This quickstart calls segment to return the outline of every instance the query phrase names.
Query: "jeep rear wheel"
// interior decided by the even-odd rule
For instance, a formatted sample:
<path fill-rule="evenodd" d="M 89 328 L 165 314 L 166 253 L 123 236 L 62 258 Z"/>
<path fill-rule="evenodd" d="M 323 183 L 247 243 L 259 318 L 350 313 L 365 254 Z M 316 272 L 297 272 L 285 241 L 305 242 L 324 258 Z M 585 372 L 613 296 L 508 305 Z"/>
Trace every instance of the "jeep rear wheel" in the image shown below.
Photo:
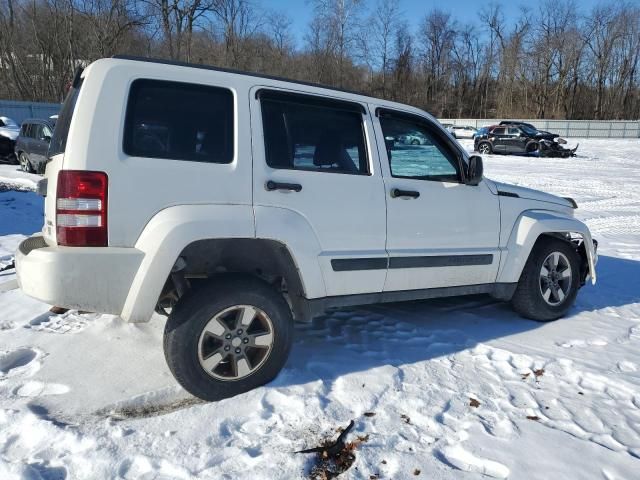
<path fill-rule="evenodd" d="M 183 297 L 172 311 L 165 328 L 164 347 L 166 361 L 176 380 L 193 395 L 208 401 L 216 401 L 245 392 L 271 381 L 285 364 L 291 347 L 293 332 L 293 322 L 291 312 L 286 301 L 274 288 L 258 279 L 249 277 L 234 277 L 219 281 L 215 281 Z"/>
<path fill-rule="evenodd" d="M 512 299 L 513 308 L 524 317 L 540 321 L 548 321 L 560 318 L 567 312 L 574 302 L 580 285 L 579 273 L 580 269 L 580 259 L 576 251 L 570 243 L 554 238 L 543 238 L 534 247 L 524 268 L 515 293 Z"/>

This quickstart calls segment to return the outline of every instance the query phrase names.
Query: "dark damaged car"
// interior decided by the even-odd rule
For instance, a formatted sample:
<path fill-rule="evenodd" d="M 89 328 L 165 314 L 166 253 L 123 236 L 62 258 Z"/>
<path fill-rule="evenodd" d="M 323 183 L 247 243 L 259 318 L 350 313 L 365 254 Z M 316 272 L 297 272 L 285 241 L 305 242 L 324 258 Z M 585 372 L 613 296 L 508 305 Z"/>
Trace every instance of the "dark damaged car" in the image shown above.
<path fill-rule="evenodd" d="M 573 149 L 564 148 L 561 144 L 566 144 L 566 140 L 562 139 L 556 134 L 539 131 L 527 124 L 507 124 L 488 127 L 487 131 L 482 135 L 477 135 L 474 139 L 474 150 L 482 154 L 502 153 L 511 154 L 523 154 L 535 156 L 560 157 L 565 158 L 574 156 L 577 146 Z"/>
<path fill-rule="evenodd" d="M 0 115 L 0 163 L 16 163 L 16 157 L 14 151 L 15 143 L 19 133 L 20 127 L 11 119 Z"/>

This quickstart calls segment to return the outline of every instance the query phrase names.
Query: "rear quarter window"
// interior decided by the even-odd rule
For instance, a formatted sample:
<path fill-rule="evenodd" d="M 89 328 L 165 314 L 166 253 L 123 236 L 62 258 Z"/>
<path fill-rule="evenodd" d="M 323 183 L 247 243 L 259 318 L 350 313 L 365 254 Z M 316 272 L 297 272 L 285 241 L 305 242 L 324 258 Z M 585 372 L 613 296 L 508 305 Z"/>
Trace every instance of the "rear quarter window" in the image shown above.
<path fill-rule="evenodd" d="M 194 84 L 146 79 L 140 79 L 133 82 L 130 90 L 125 121 L 123 150 L 128 156 L 213 163 L 231 163 L 234 157 L 234 104 L 232 91 L 224 88 Z"/>
<path fill-rule="evenodd" d="M 71 122 L 77 101 L 83 81 L 79 76 L 81 72 L 80 70 L 76 75 L 78 82 L 74 81 L 74 86 L 71 87 L 66 97 L 57 121 L 49 147 L 48 156 L 50 157 L 64 152 L 66 148 L 69 132 Z"/>

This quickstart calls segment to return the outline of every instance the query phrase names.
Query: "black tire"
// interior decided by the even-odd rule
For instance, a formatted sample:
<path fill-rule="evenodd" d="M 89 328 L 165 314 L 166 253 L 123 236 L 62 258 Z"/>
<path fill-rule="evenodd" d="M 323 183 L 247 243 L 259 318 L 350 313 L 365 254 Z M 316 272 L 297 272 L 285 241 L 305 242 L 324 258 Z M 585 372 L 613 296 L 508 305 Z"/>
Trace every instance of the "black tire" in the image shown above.
<path fill-rule="evenodd" d="M 34 171 L 33 167 L 28 156 L 25 152 L 20 152 L 19 157 L 19 163 L 23 171 L 29 173 L 33 173 Z"/>
<path fill-rule="evenodd" d="M 564 316 L 574 302 L 580 286 L 580 258 L 573 246 L 568 242 L 550 237 L 542 237 L 536 243 L 526 263 L 511 301 L 512 306 L 517 313 L 526 318 L 538 321 L 552 321 Z M 544 262 L 553 252 L 558 252 L 565 256 L 571 268 L 570 283 L 568 287 L 568 291 L 563 300 L 556 305 L 549 304 L 543 297 L 541 282 L 541 270 Z"/>
<path fill-rule="evenodd" d="M 489 154 L 493 153 L 493 151 L 492 146 L 490 142 L 480 142 L 478 146 L 478 152 L 481 153 L 485 154 Z M 483 152 L 483 147 L 486 147 L 488 151 L 487 152 Z"/>
<path fill-rule="evenodd" d="M 274 379 L 285 364 L 291 348 L 293 336 L 293 320 L 290 308 L 284 297 L 268 284 L 256 278 L 241 276 L 228 276 L 214 281 L 184 295 L 173 309 L 166 323 L 164 334 L 164 348 L 165 358 L 172 373 L 180 385 L 193 395 L 207 401 L 216 401 L 243 393 L 265 384 Z M 238 305 L 247 305 L 259 308 L 269 317 L 273 330 L 273 339 L 270 350 L 262 364 L 244 378 L 226 380 L 215 378 L 204 369 L 199 360 L 199 339 L 206 325 L 217 314 Z"/>

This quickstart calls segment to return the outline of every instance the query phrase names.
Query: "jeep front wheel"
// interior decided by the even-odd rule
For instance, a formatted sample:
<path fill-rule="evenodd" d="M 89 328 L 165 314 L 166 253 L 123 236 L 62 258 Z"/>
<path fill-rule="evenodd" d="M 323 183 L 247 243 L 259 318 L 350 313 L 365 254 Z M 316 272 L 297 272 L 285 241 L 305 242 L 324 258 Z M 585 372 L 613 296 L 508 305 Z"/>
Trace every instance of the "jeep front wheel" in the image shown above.
<path fill-rule="evenodd" d="M 513 308 L 524 317 L 540 321 L 550 321 L 561 317 L 567 312 L 574 302 L 580 285 L 579 273 L 580 269 L 580 259 L 576 251 L 570 243 L 558 239 L 544 238 L 535 245 L 523 270 L 515 293 L 512 299 Z"/>
<path fill-rule="evenodd" d="M 206 286 L 185 295 L 173 309 L 165 327 L 164 340 L 164 350 L 167 363 L 176 380 L 191 394 L 207 401 L 215 401 L 243 393 L 269 382 L 277 375 L 286 362 L 291 346 L 293 334 L 293 322 L 290 309 L 286 301 L 274 288 L 258 279 L 247 277 L 237 277 L 213 282 Z"/>

